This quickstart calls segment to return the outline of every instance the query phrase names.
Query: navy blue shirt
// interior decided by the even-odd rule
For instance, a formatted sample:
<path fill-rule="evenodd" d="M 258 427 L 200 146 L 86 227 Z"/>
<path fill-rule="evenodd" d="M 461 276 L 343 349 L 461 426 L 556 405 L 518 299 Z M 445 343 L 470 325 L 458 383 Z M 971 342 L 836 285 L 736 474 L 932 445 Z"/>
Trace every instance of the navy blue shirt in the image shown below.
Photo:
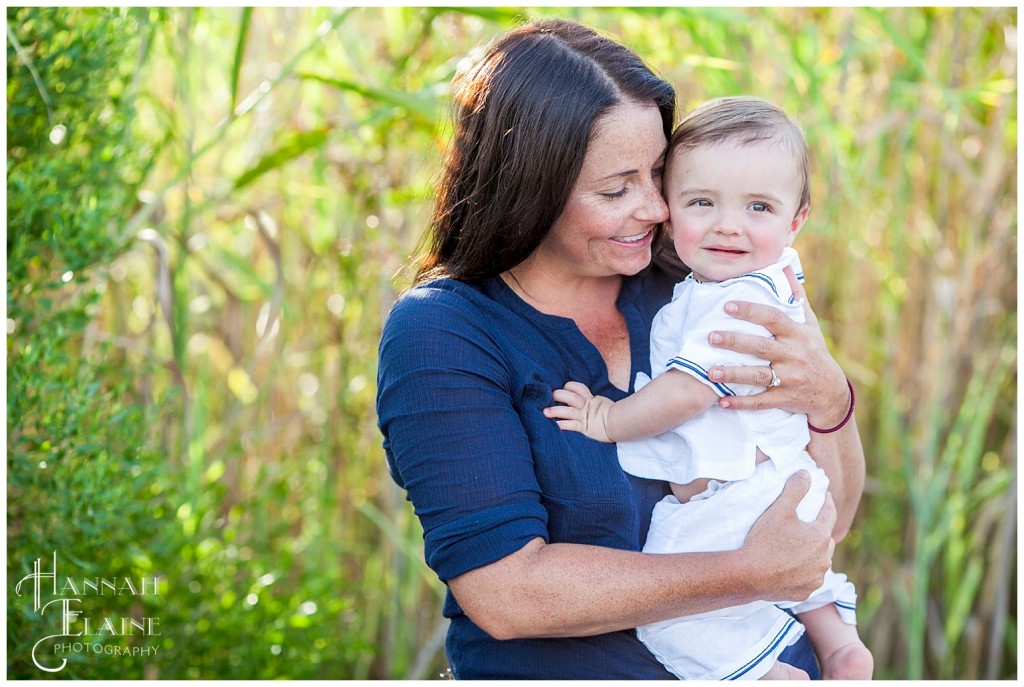
<path fill-rule="evenodd" d="M 396 483 L 405 489 L 423 526 L 426 561 L 443 582 L 514 553 L 534 538 L 641 551 L 654 505 L 669 492 L 666 483 L 633 477 L 620 469 L 614 445 L 593 441 L 579 433 L 563 431 L 541 411 L 552 403 L 551 393 L 571 379 L 585 383 L 593 392 L 617 400 L 628 395 L 611 384 L 602 357 L 571 319 L 542 314 L 520 299 L 499 277 L 477 286 L 443 279 L 412 289 L 401 297 L 386 321 L 380 346 L 377 407 L 388 467 Z M 445 647 L 454 677 L 464 679 L 669 679 L 673 678 L 629 630 L 581 638 L 495 640 L 476 626 L 463 612 L 449 590 L 442 613 L 452 620 Z M 638 371 L 649 371 L 649 329 L 655 313 L 671 298 L 672 280 L 650 269 L 624 281 L 617 304 L 629 328 L 633 379 Z"/>

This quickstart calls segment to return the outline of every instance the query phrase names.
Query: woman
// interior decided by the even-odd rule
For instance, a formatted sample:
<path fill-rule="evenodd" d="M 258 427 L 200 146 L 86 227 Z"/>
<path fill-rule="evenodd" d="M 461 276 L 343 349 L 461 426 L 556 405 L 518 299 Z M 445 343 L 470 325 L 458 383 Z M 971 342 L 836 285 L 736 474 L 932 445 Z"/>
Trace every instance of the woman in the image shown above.
<path fill-rule="evenodd" d="M 629 394 L 637 371 L 650 373 L 648 339 L 652 317 L 670 299 L 673 276 L 651 262 L 658 227 L 668 216 L 659 178 L 674 115 L 675 92 L 628 49 L 575 23 L 543 20 L 502 35 L 477 65 L 457 80 L 455 130 L 418 283 L 396 303 L 381 337 L 377 411 L 391 475 L 406 490 L 423 525 L 427 563 L 449 587 L 443 614 L 452 619 L 446 646 L 454 677 L 470 679 L 552 678 L 663 679 L 672 677 L 635 637 L 636 625 L 763 599 L 804 599 L 821 581 L 835 545 L 851 522 L 863 482 L 863 455 L 854 425 L 814 438 L 809 450 L 833 482 L 833 496 L 814 523 L 802 523 L 794 514 L 807 482 L 795 477 L 736 551 L 661 556 L 640 554 L 654 505 L 668 492 L 665 483 L 631 477 L 620 470 L 614 446 L 562 431 L 542 414 L 554 390 L 573 378 L 615 401 Z M 739 304 L 735 316 L 765 325 L 776 340 L 723 333 L 711 343 L 769 358 L 783 385 L 758 396 L 732 400 L 735 408 L 779 407 L 807 414 L 812 425 L 832 428 L 846 415 L 850 402 L 844 375 L 828 353 L 811 312 L 802 326 L 754 304 Z M 713 370 L 719 381 L 766 385 L 773 373 L 765 366 Z M 793 646 L 781 660 L 817 675 L 807 641 Z"/>

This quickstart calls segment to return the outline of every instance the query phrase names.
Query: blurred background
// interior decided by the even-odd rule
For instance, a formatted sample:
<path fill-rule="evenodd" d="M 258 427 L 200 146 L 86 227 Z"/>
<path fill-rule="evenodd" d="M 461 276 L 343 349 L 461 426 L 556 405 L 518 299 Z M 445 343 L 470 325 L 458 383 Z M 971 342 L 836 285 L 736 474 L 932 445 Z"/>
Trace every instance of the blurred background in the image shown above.
<path fill-rule="evenodd" d="M 680 114 L 710 97 L 748 92 L 778 102 L 802 122 L 812 151 L 813 211 L 800 239 L 810 298 L 835 355 L 855 385 L 869 477 L 855 527 L 837 551 L 835 565 L 858 585 L 860 630 L 882 679 L 1011 678 L 1017 677 L 1017 353 L 1017 14 L 1015 8 L 772 9 L 214 8 L 7 8 L 7 672 L 11 678 L 435 678 L 444 673 L 442 587 L 423 562 L 421 531 L 409 505 L 387 475 L 374 410 L 376 350 L 383 318 L 413 275 L 408 266 L 427 219 L 446 138 L 449 81 L 465 60 L 495 35 L 530 17 L 575 17 L 631 46 L 678 89 Z M 13 585 L 56 550 L 62 577 L 162 577 L 160 595 L 87 598 L 92 617 L 158 617 L 161 635 L 92 637 L 106 646 L 158 646 L 148 657 L 71 654 L 60 673 L 44 674 L 31 663 L 32 645 L 55 628 Z"/>

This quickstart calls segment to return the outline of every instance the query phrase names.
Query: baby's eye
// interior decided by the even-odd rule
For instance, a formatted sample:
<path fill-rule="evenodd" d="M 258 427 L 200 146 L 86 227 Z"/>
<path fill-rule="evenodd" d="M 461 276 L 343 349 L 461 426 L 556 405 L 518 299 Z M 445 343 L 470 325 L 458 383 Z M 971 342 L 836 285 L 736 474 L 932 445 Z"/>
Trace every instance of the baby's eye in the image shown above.
<path fill-rule="evenodd" d="M 712 207 L 712 203 L 709 199 L 699 198 L 691 201 L 690 205 L 701 207 Z"/>
<path fill-rule="evenodd" d="M 771 210 L 770 206 L 765 203 L 759 202 L 755 202 L 749 206 L 752 211 L 757 212 L 770 212 Z"/>

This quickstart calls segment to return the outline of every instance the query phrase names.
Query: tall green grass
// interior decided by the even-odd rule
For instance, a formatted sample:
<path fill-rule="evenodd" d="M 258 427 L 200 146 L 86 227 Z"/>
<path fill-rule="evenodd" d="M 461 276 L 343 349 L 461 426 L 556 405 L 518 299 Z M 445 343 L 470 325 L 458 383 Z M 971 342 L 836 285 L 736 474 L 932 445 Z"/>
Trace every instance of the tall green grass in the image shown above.
<path fill-rule="evenodd" d="M 801 120 L 812 148 L 813 208 L 799 244 L 807 270 L 809 296 L 836 356 L 856 386 L 870 478 L 856 524 L 837 552 L 836 568 L 848 573 L 861 590 L 860 632 L 876 656 L 877 676 L 885 678 L 1008 678 L 1016 676 L 1016 12 L 1012 8 L 572 9 L 418 8 L 300 9 L 259 7 L 152 10 L 135 127 L 154 147 L 136 208 L 110 221 L 125 250 L 110 261 L 88 336 L 116 348 L 115 361 L 144 403 L 169 413 L 148 428 L 174 479 L 160 482 L 160 497 L 173 500 L 167 547 L 159 556 L 169 587 L 162 604 L 167 643 L 146 678 L 432 678 L 443 672 L 441 585 L 423 563 L 421 533 L 410 506 L 387 474 L 373 408 L 377 343 L 384 317 L 411 275 L 405 267 L 426 221 L 445 139 L 448 83 L 466 54 L 523 17 L 571 16 L 622 39 L 676 86 L 683 111 L 712 96 L 751 92 L 779 103 Z M 116 676 L 115 665 L 97 662 L 81 676 Z"/>

